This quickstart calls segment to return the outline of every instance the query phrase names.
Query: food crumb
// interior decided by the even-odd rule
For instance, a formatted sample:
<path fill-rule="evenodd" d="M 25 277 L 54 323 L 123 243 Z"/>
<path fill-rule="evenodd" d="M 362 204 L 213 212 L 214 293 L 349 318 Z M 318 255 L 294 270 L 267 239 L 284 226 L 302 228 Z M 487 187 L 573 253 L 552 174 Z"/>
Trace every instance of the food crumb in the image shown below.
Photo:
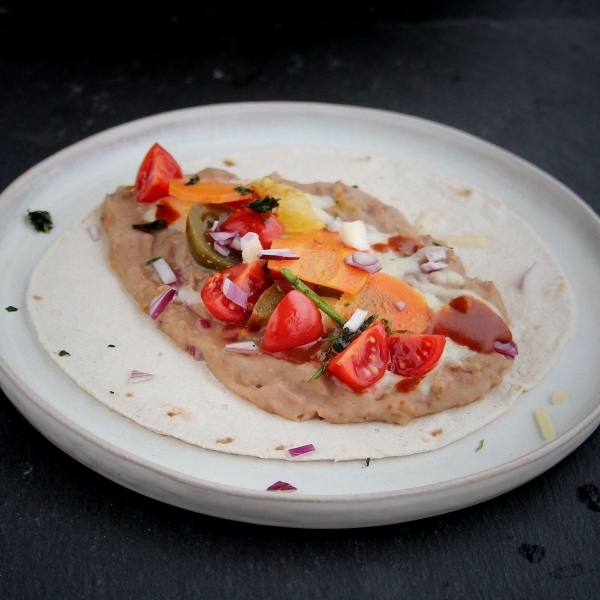
<path fill-rule="evenodd" d="M 65 350 L 61 350 L 58 354 L 58 356 L 70 356 L 70 353 Z"/>
<path fill-rule="evenodd" d="M 225 437 L 227 438 L 221 438 L 216 440 L 217 443 L 222 444 L 228 444 L 234 441 L 233 438 L 229 437 Z"/>
<path fill-rule="evenodd" d="M 565 389 L 563 388 L 557 388 L 552 395 L 552 396 L 551 400 L 552 404 L 560 404 L 566 402 L 568 399 L 568 395 Z"/>
<path fill-rule="evenodd" d="M 481 439 L 475 451 L 476 452 L 478 452 L 483 448 L 484 444 L 484 439 Z"/>
<path fill-rule="evenodd" d="M 535 412 L 535 417 L 539 427 L 540 432 L 544 440 L 550 440 L 555 439 L 556 435 L 554 427 L 548 414 L 544 408 L 538 407 Z"/>
<path fill-rule="evenodd" d="M 518 551 L 521 556 L 533 564 L 539 563 L 544 557 L 547 550 L 542 546 L 534 544 L 523 544 L 518 547 Z"/>
<path fill-rule="evenodd" d="M 134 396 L 134 393 L 132 392 L 128 392 L 124 395 L 129 398 L 130 398 Z"/>
<path fill-rule="evenodd" d="M 43 299 L 43 297 L 39 295 L 34 295 L 31 297 L 35 300 L 39 301 Z"/>
<path fill-rule="evenodd" d="M 222 160 L 223 164 L 229 167 L 231 167 L 235 166 L 236 163 L 233 160 L 227 159 Z"/>
<path fill-rule="evenodd" d="M 440 428 L 430 432 L 430 436 L 435 437 L 444 433 L 443 429 Z"/>
<path fill-rule="evenodd" d="M 282 451 L 286 449 L 287 447 L 286 445 L 282 444 L 280 444 L 273 449 L 277 451 Z"/>

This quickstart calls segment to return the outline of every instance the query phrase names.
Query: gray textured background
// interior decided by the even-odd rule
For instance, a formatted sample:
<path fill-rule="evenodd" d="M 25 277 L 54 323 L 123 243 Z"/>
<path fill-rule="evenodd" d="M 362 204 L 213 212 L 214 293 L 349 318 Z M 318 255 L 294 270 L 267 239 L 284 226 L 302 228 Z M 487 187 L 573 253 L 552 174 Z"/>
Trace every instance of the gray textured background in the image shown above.
<path fill-rule="evenodd" d="M 188 106 L 247 100 L 295 100 L 339 103 L 394 110 L 454 126 L 506 148 L 552 174 L 600 212 L 600 7 L 598 2 L 501 3 L 400 2 L 393 11 L 375 3 L 337 15 L 326 4 L 297 6 L 295 13 L 251 7 L 234 11 L 231 6 L 148 7 L 133 16 L 111 6 L 82 7 L 73 13 L 55 5 L 35 14 L 29 3 L 0 4 L 0 191 L 32 165 L 82 138 L 132 119 Z M 472 598 L 589 599 L 600 597 L 600 499 L 593 493 L 587 503 L 578 498 L 578 487 L 600 484 L 600 436 L 598 432 L 557 466 L 535 480 L 490 502 L 440 517 L 387 527 L 344 531 L 302 531 L 252 526 L 199 515 L 153 501 L 116 485 L 70 459 L 39 435 L 0 393 L 0 598 L 283 598 L 291 600 L 305 598 Z M 522 544 L 542 546 L 528 555 Z"/>

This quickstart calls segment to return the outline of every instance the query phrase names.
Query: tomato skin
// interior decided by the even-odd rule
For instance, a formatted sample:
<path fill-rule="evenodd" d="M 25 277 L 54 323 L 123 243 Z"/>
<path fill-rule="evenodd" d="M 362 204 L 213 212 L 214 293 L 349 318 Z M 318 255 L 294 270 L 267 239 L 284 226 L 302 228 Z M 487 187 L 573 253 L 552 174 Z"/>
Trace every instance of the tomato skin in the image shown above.
<path fill-rule="evenodd" d="M 390 358 L 393 365 L 395 374 L 406 377 L 422 377 L 432 370 L 437 364 L 443 352 L 445 345 L 445 336 L 441 335 L 413 334 L 408 333 L 390 336 L 389 340 Z"/>
<path fill-rule="evenodd" d="M 172 156 L 156 142 L 150 149 L 143 160 L 137 174 L 134 189 L 134 194 L 138 202 L 143 203 L 152 203 L 168 195 L 169 181 L 174 178 L 182 178 L 183 174 L 181 168 Z"/>
<path fill-rule="evenodd" d="M 264 352 L 273 353 L 288 350 L 314 342 L 322 336 L 323 332 L 322 318 L 319 310 L 313 301 L 297 290 L 293 290 L 286 294 L 269 318 L 264 335 L 263 348 Z"/>
<path fill-rule="evenodd" d="M 241 323 L 246 321 L 250 316 L 254 305 L 262 293 L 269 287 L 270 283 L 264 271 L 257 263 L 251 265 L 240 264 L 227 268 L 209 277 L 201 291 L 201 297 L 207 309 L 215 318 L 228 323 Z M 246 309 L 230 301 L 224 294 L 222 290 L 223 281 L 226 277 L 248 294 L 248 305 Z"/>
<path fill-rule="evenodd" d="M 333 358 L 327 368 L 327 372 L 336 377 L 344 383 L 355 389 L 364 389 L 374 384 L 384 376 L 389 360 L 389 352 L 386 332 L 382 323 L 378 322 L 368 328 L 353 340 L 348 347 Z"/>
<path fill-rule="evenodd" d="M 242 208 L 226 219 L 222 224 L 220 229 L 223 231 L 238 232 L 242 236 L 249 232 L 254 232 L 258 234 L 261 244 L 264 249 L 270 248 L 273 240 L 278 239 L 283 235 L 285 229 L 282 223 L 272 214 L 261 214 L 251 209 Z"/>

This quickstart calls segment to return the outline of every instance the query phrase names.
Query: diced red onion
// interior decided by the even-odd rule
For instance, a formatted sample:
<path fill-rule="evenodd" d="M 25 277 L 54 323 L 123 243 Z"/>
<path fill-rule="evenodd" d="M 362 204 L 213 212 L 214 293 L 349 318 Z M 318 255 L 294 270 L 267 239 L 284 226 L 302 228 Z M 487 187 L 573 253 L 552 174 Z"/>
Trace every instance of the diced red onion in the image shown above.
<path fill-rule="evenodd" d="M 437 249 L 430 251 L 426 252 L 425 257 L 431 262 L 437 262 L 446 259 L 446 249 Z"/>
<path fill-rule="evenodd" d="M 201 318 L 202 319 L 198 319 L 197 324 L 198 329 L 202 330 L 207 329 L 211 327 L 211 324 L 209 320 Z"/>
<path fill-rule="evenodd" d="M 223 280 L 222 287 L 222 291 L 226 298 L 233 302 L 235 304 L 245 309 L 247 308 L 248 294 L 245 292 L 232 281 L 227 277 Z"/>
<path fill-rule="evenodd" d="M 176 282 L 178 285 L 182 285 L 185 281 L 186 276 L 184 270 L 182 269 L 175 269 L 174 271 L 176 278 Z"/>
<path fill-rule="evenodd" d="M 530 285 L 534 274 L 536 269 L 535 268 L 537 264 L 535 261 L 525 272 L 519 281 L 517 285 L 520 290 L 525 291 Z"/>
<path fill-rule="evenodd" d="M 515 358 L 518 354 L 518 350 L 516 344 L 512 341 L 506 343 L 496 340 L 494 343 L 494 350 L 499 353 L 510 358 Z"/>
<path fill-rule="evenodd" d="M 187 351 L 195 360 L 202 361 L 204 358 L 203 354 L 193 345 L 188 344 L 187 349 Z"/>
<path fill-rule="evenodd" d="M 154 378 L 154 375 L 150 373 L 147 373 L 136 370 L 132 370 L 130 375 L 129 382 L 131 384 L 135 383 L 139 383 L 151 380 Z"/>
<path fill-rule="evenodd" d="M 254 342 L 250 341 L 245 341 L 241 342 L 236 342 L 224 345 L 226 350 L 232 352 L 251 354 L 258 352 L 258 346 Z"/>
<path fill-rule="evenodd" d="M 150 305 L 149 311 L 152 319 L 156 319 L 164 310 L 167 306 L 173 299 L 176 293 L 176 288 L 170 288 L 153 299 Z"/>
<path fill-rule="evenodd" d="M 428 273 L 446 268 L 449 265 L 445 262 L 441 261 L 430 261 L 420 265 L 421 270 L 426 273 Z"/>
<path fill-rule="evenodd" d="M 236 232 L 236 236 L 230 241 L 229 248 L 240 252 L 242 251 L 239 233 Z"/>
<path fill-rule="evenodd" d="M 346 256 L 344 260 L 346 264 L 360 269 L 372 274 L 381 271 L 382 266 L 379 260 L 374 256 L 366 252 L 358 251 L 350 255 Z"/>
<path fill-rule="evenodd" d="M 164 284 L 171 284 L 177 282 L 177 277 L 171 268 L 168 264 L 163 258 L 159 258 L 159 259 L 153 262 L 152 264 L 159 276 L 161 280 Z"/>
<path fill-rule="evenodd" d="M 219 242 L 215 241 L 214 244 L 214 249 L 219 253 L 224 256 L 226 256 L 230 254 L 230 249 L 225 246 Z"/>
<path fill-rule="evenodd" d="M 281 481 L 277 481 L 277 482 L 268 487 L 266 491 L 288 491 L 290 492 L 298 490 L 296 487 L 286 482 Z"/>
<path fill-rule="evenodd" d="M 99 232 L 97 227 L 94 223 L 87 228 L 89 235 L 93 242 L 97 242 L 99 239 Z"/>
<path fill-rule="evenodd" d="M 290 455 L 293 457 L 299 456 L 308 453 L 315 451 L 315 448 L 313 444 L 309 444 L 307 445 L 306 445 L 290 449 L 289 450 Z"/>
<path fill-rule="evenodd" d="M 219 230 L 220 226 L 220 222 L 217 220 L 215 220 L 212 224 L 211 228 L 210 228 L 209 232 L 215 232 Z"/>
<path fill-rule="evenodd" d="M 341 228 L 342 224 L 342 219 L 341 221 L 340 217 L 335 217 L 334 219 L 329 221 L 326 225 L 326 227 L 327 231 L 332 232 L 339 232 Z"/>
<path fill-rule="evenodd" d="M 280 249 L 274 249 L 262 250 L 256 253 L 257 258 L 271 260 L 295 260 L 300 259 L 300 256 L 296 254 L 293 250 L 286 248 Z"/>
<path fill-rule="evenodd" d="M 394 302 L 394 306 L 400 311 L 402 311 L 407 307 L 407 303 L 403 301 L 399 301 L 395 303 Z"/>
<path fill-rule="evenodd" d="M 343 327 L 351 332 L 357 331 L 359 327 L 363 324 L 368 315 L 368 311 L 361 309 L 356 309 L 348 321 L 344 325 Z"/>
<path fill-rule="evenodd" d="M 229 242 L 238 235 L 238 232 L 220 231 L 214 231 L 216 232 L 209 231 L 209 234 L 214 240 L 219 242 L 224 245 L 228 245 Z"/>

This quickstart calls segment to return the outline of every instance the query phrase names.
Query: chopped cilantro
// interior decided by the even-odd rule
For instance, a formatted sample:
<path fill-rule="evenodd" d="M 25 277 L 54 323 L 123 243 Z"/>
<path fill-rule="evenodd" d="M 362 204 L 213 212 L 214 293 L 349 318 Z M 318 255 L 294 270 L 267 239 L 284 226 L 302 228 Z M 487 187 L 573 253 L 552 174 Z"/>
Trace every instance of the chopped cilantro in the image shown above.
<path fill-rule="evenodd" d="M 357 190 L 359 186 L 357 185 L 353 185 L 350 187 L 357 188 Z"/>
<path fill-rule="evenodd" d="M 275 208 L 279 206 L 279 199 L 273 198 L 266 196 L 265 198 L 253 201 L 248 204 L 248 208 L 252 209 L 252 210 L 261 214 L 271 213 Z"/>
<path fill-rule="evenodd" d="M 163 229 L 167 227 L 166 221 L 162 219 L 158 219 L 147 223 L 133 224 L 132 228 L 148 232 L 157 231 Z"/>
<path fill-rule="evenodd" d="M 9 306 L 4 309 L 8 312 L 15 312 L 19 309 L 13 306 Z"/>
<path fill-rule="evenodd" d="M 58 355 L 61 356 L 70 356 L 70 353 L 65 350 L 61 350 Z"/>
<path fill-rule="evenodd" d="M 192 177 L 183 185 L 187 186 L 191 186 L 196 184 L 200 181 L 200 177 L 197 175 L 196 175 Z"/>
<path fill-rule="evenodd" d="M 110 391 L 110 394 L 114 394 L 114 391 Z"/>
<path fill-rule="evenodd" d="M 235 188 L 235 191 L 243 195 L 247 195 L 255 193 L 254 192 L 254 190 L 250 188 L 248 188 L 241 186 L 239 186 Z"/>
<path fill-rule="evenodd" d="M 477 452 L 481 450 L 483 448 L 484 444 L 484 439 L 480 440 L 479 444 L 476 449 L 475 451 Z"/>
<path fill-rule="evenodd" d="M 330 361 L 326 360 L 316 373 L 308 380 L 309 383 L 313 382 L 323 375 L 325 372 L 328 366 Z"/>
<path fill-rule="evenodd" d="M 38 210 L 34 211 L 28 211 L 28 218 L 30 222 L 36 231 L 41 232 L 48 233 L 52 229 L 53 225 L 51 217 L 49 211 L 42 211 Z"/>
<path fill-rule="evenodd" d="M 367 468 L 370 464 L 371 459 L 369 458 L 367 458 L 365 462 L 366 462 L 366 463 Z"/>
<path fill-rule="evenodd" d="M 160 255 L 159 257 L 155 257 L 149 260 L 144 264 L 149 265 L 161 259 Z"/>
<path fill-rule="evenodd" d="M 116 345 L 110 344 L 109 343 L 108 347 L 114 348 L 115 346 Z"/>

